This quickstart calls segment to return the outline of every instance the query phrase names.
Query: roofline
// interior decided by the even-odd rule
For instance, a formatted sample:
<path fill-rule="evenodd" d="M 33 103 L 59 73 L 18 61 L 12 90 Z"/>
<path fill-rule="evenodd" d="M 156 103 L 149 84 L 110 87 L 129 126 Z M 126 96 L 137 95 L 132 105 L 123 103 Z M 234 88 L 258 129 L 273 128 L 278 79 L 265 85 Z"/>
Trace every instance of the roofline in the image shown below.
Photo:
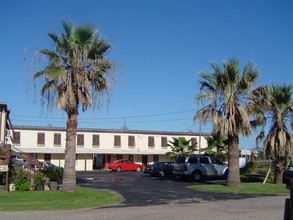
<path fill-rule="evenodd" d="M 77 128 L 77 132 L 82 132 L 101 133 L 126 133 L 145 134 L 151 134 L 170 135 L 174 135 L 179 136 L 177 135 L 190 136 L 208 136 L 212 135 L 210 133 L 206 133 L 192 132 L 191 131 L 187 132 L 182 132 L 166 131 L 162 131 L 142 130 L 133 130 L 125 129 L 127 130 L 121 129 L 111 129 L 91 128 Z M 66 128 L 64 127 L 43 126 L 31 126 L 15 125 L 13 126 L 14 130 L 29 130 L 48 131 L 66 131 Z"/>

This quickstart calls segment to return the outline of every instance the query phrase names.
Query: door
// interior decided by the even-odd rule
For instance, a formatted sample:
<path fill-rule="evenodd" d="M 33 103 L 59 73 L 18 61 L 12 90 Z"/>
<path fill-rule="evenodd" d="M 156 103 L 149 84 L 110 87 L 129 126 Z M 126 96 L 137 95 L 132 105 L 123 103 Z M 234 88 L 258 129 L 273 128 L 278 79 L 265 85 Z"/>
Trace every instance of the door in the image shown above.
<path fill-rule="evenodd" d="M 216 168 L 214 166 L 210 161 L 208 157 L 201 157 L 200 160 L 200 164 L 204 166 L 202 167 L 204 167 L 206 171 L 206 175 L 209 176 L 216 176 L 217 174 Z"/>
<path fill-rule="evenodd" d="M 103 167 L 103 155 L 102 154 L 98 154 L 96 155 L 95 156 L 95 169 L 102 169 Z"/>
<path fill-rule="evenodd" d="M 147 165 L 148 161 L 148 155 L 142 155 L 142 163 L 143 165 Z"/>
<path fill-rule="evenodd" d="M 226 164 L 222 163 L 222 162 L 215 158 L 210 158 L 213 166 L 215 169 L 215 175 L 219 176 L 223 176 L 224 174 L 224 169 L 227 167 Z"/>
<path fill-rule="evenodd" d="M 47 162 L 51 162 L 51 154 L 44 154 L 44 161 Z"/>

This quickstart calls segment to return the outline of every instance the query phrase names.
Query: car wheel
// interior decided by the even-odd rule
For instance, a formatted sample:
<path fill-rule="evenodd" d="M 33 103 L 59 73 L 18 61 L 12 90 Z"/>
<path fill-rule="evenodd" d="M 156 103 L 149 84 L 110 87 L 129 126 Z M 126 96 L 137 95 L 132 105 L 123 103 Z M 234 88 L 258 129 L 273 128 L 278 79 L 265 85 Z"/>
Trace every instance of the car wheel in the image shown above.
<path fill-rule="evenodd" d="M 141 167 L 137 167 L 136 170 L 137 172 L 141 172 L 142 168 L 141 170 Z"/>
<path fill-rule="evenodd" d="M 159 177 L 164 177 L 165 175 L 164 171 L 160 171 L 159 173 Z"/>
<path fill-rule="evenodd" d="M 117 167 L 116 170 L 117 172 L 121 172 L 122 168 L 121 167 Z"/>
<path fill-rule="evenodd" d="M 202 178 L 202 173 L 199 171 L 195 171 L 192 175 L 193 180 L 197 182 L 201 180 Z"/>

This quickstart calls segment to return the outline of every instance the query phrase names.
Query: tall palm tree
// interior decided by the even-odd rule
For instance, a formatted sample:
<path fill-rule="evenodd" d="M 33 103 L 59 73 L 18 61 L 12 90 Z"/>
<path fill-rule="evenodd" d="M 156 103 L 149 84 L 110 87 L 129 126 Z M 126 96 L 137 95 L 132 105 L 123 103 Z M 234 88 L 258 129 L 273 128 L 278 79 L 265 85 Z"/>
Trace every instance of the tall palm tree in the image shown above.
<path fill-rule="evenodd" d="M 76 191 L 76 172 L 75 168 L 76 156 L 76 135 L 78 122 L 77 117 L 80 110 L 84 111 L 91 107 L 98 108 L 104 94 L 107 94 L 109 99 L 111 95 L 112 82 L 114 82 L 114 64 L 108 60 L 105 54 L 111 46 L 105 40 L 98 36 L 97 32 L 91 25 L 84 25 L 76 26 L 72 23 L 61 21 L 64 31 L 58 36 L 52 32 L 47 33 L 54 42 L 55 46 L 55 50 L 41 49 L 38 51 L 40 55 L 44 55 L 47 59 L 47 66 L 42 70 L 34 74 L 33 79 L 35 83 L 37 79 L 42 80 L 41 96 L 44 102 L 50 107 L 55 106 L 65 111 L 68 117 L 67 121 L 65 159 L 63 182 L 62 190 L 67 192 Z"/>
<path fill-rule="evenodd" d="M 286 160 L 292 156 L 293 150 L 293 137 L 292 133 L 293 125 L 293 84 L 286 85 L 272 84 L 273 85 L 258 87 L 252 94 L 252 103 L 249 105 L 251 113 L 255 115 L 255 119 L 251 122 L 254 127 L 262 125 L 262 129 L 257 137 L 257 143 L 263 140 L 264 150 L 265 156 L 269 157 L 273 160 L 274 166 L 274 182 L 278 184 L 282 182 L 282 173 L 286 166 Z M 270 128 L 266 129 L 268 124 Z M 291 123 L 291 129 L 289 128 Z"/>
<path fill-rule="evenodd" d="M 239 145 L 239 134 L 241 133 L 246 136 L 250 135 L 251 131 L 248 114 L 244 106 L 248 96 L 259 75 L 259 73 L 251 62 L 245 65 L 242 73 L 240 73 L 239 62 L 237 59 L 231 59 L 223 62 L 223 68 L 216 64 L 211 64 L 213 72 L 209 74 L 205 73 L 200 73 L 201 80 L 200 81 L 200 93 L 194 98 L 205 106 L 196 112 L 194 119 L 198 119 L 205 123 L 206 123 L 208 119 L 212 119 L 213 123 L 213 133 L 219 136 L 227 137 L 228 145 L 228 165 L 229 171 L 227 181 L 227 186 L 236 186 L 240 185 L 239 160 L 238 143 Z"/>
<path fill-rule="evenodd" d="M 191 143 L 192 141 L 192 139 L 187 140 L 185 137 L 180 137 L 176 138 L 172 137 L 173 141 L 169 141 L 169 143 L 168 145 L 171 149 L 171 151 L 166 153 L 166 156 L 171 157 L 169 158 L 175 157 L 180 155 L 185 156 L 192 155 L 197 150 L 196 145 L 198 143 Z"/>

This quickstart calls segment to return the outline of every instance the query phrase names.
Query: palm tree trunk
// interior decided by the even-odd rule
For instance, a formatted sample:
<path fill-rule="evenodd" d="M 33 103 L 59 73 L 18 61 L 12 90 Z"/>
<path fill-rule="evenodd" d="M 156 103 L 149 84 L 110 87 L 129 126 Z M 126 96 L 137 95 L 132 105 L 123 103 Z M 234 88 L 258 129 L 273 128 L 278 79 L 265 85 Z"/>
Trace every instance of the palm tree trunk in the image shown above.
<path fill-rule="evenodd" d="M 274 163 L 275 168 L 274 173 L 274 183 L 277 184 L 281 184 L 282 182 L 282 175 L 284 170 L 286 166 L 285 158 L 283 157 L 276 157 Z"/>
<path fill-rule="evenodd" d="M 238 136 L 230 136 L 232 135 L 228 136 L 228 145 L 229 147 L 228 152 L 229 152 L 228 157 L 228 171 L 227 186 L 233 187 L 238 186 L 241 184 L 239 166 L 239 159 L 238 144 L 239 140 Z"/>
<path fill-rule="evenodd" d="M 64 172 L 63 177 L 62 190 L 66 192 L 75 192 L 76 188 L 76 171 L 75 167 L 76 159 L 76 145 L 77 117 L 77 113 L 71 113 L 73 114 L 68 113 L 67 127 L 66 136 L 66 140 L 65 159 Z"/>

